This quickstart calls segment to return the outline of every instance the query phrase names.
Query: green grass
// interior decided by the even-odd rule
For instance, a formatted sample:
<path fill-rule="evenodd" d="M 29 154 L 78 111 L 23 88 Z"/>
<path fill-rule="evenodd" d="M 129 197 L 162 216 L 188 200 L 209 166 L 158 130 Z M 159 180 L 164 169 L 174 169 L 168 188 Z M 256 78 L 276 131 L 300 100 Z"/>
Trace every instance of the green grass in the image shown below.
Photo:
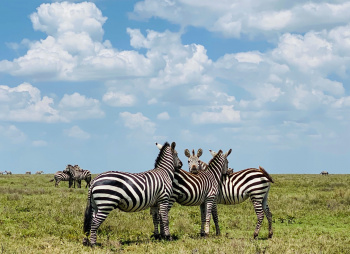
<path fill-rule="evenodd" d="M 148 210 L 135 213 L 124 213 L 114 209 L 99 229 L 97 241 L 100 245 L 92 249 L 82 245 L 83 236 L 82 227 L 88 189 L 68 189 L 68 182 L 61 182 L 59 187 L 55 188 L 53 182 L 48 182 L 54 175 L 2 175 L 0 179 L 0 253 L 191 253 L 350 253 L 350 175 L 273 175 L 275 182 L 270 189 L 269 204 L 273 217 L 274 237 L 268 240 L 267 219 L 264 220 L 258 241 L 251 238 L 256 224 L 256 216 L 250 201 L 234 206 L 218 205 L 219 218 L 222 236 L 215 236 L 214 224 L 212 221 L 210 236 L 204 239 L 199 236 L 200 226 L 200 216 L 199 207 L 183 207 L 175 204 L 169 215 L 171 233 L 177 239 L 171 242 L 150 240 L 153 228 L 152 220 Z"/>

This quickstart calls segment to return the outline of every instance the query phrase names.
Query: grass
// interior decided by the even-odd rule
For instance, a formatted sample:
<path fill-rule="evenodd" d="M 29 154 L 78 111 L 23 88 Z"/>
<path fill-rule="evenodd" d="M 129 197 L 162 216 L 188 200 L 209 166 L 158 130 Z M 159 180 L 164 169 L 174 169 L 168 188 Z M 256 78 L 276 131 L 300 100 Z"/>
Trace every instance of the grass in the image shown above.
<path fill-rule="evenodd" d="M 175 204 L 169 215 L 171 233 L 177 239 L 171 242 L 151 240 L 150 236 L 153 229 L 152 220 L 148 210 L 135 213 L 126 213 L 114 210 L 99 229 L 97 241 L 99 245 L 93 249 L 82 245 L 83 234 L 82 227 L 88 189 L 68 189 L 68 182 L 61 182 L 58 188 L 54 188 L 54 183 L 49 181 L 54 175 L 0 175 L 0 253 L 350 253 L 350 175 L 273 175 L 275 182 L 270 189 L 269 204 L 273 217 L 274 237 L 268 240 L 267 219 L 264 220 L 258 240 L 253 240 L 253 233 L 256 223 L 256 217 L 251 202 L 248 200 L 241 204 L 233 206 L 218 205 L 219 218 L 222 236 L 215 236 L 214 222 L 211 223 L 211 232 L 208 238 L 199 237 L 200 225 L 200 216 L 199 207 L 183 207 Z"/>

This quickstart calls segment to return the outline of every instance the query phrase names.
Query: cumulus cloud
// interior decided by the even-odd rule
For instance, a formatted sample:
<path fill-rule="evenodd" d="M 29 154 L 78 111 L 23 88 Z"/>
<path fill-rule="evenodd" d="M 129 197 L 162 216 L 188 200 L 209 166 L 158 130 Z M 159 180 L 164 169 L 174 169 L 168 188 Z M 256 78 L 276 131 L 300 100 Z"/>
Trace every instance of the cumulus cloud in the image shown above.
<path fill-rule="evenodd" d="M 79 126 L 75 125 L 69 129 L 65 129 L 64 132 L 64 133 L 66 136 L 74 138 L 79 139 L 85 140 L 90 138 L 90 134 L 81 129 Z"/>
<path fill-rule="evenodd" d="M 134 77 L 150 75 L 153 71 L 151 61 L 147 58 L 135 51 L 119 51 L 113 48 L 109 41 L 102 41 L 104 31 L 102 27 L 106 19 L 94 3 L 83 2 L 81 3 L 58 2 L 49 4 L 43 4 L 38 7 L 36 12 L 31 15 L 31 20 L 35 30 L 39 30 L 47 34 L 46 38 L 28 44 L 29 49 L 25 55 L 15 59 L 13 61 L 5 60 L 0 61 L 0 72 L 6 72 L 12 75 L 29 77 L 35 80 L 83 80 L 110 79 L 129 76 Z"/>
<path fill-rule="evenodd" d="M 58 122 L 68 122 L 81 119 L 99 118 L 104 117 L 105 113 L 100 109 L 100 102 L 96 99 L 86 97 L 77 93 L 70 95 L 65 94 L 57 106 L 55 104 L 53 98 L 46 96 L 42 97 L 39 89 L 28 83 L 23 83 L 15 87 L 0 85 L 0 120 L 4 121 L 27 122 L 45 122 L 49 123 Z"/>
<path fill-rule="evenodd" d="M 58 105 L 58 109 L 60 110 L 60 114 L 68 121 L 83 119 L 96 118 L 100 118 L 104 117 L 105 113 L 101 110 L 100 106 L 100 102 L 96 99 L 91 98 L 87 98 L 87 97 L 78 93 L 74 93 L 70 95 L 65 94 L 61 100 Z"/>
<path fill-rule="evenodd" d="M 146 117 L 141 113 L 139 112 L 134 114 L 129 112 L 121 112 L 119 115 L 124 123 L 125 127 L 130 128 L 128 129 L 140 131 L 150 134 L 154 134 L 156 129 L 156 125 L 150 119 Z"/>
<path fill-rule="evenodd" d="M 169 120 L 170 118 L 169 114 L 167 113 L 169 112 L 163 112 L 157 115 L 157 119 L 162 120 Z"/>
<path fill-rule="evenodd" d="M 184 27 L 188 26 L 201 27 L 213 32 L 218 32 L 228 37 L 234 37 L 238 38 L 243 35 L 247 35 L 253 37 L 260 35 L 264 35 L 269 38 L 273 36 L 277 37 L 279 34 L 291 32 L 303 33 L 312 30 L 317 30 L 322 26 L 330 29 L 340 25 L 344 25 L 348 23 L 348 13 L 350 10 L 350 3 L 347 1 L 337 1 L 337 3 L 328 3 L 321 1 L 304 1 L 290 2 L 282 5 L 279 0 L 266 1 L 262 1 L 254 3 L 243 1 L 238 2 L 226 1 L 215 2 L 211 1 L 166 1 L 149 0 L 137 2 L 134 7 L 134 11 L 129 16 L 136 19 L 148 19 L 152 17 L 158 17 L 180 25 Z M 327 15 L 327 19 L 323 18 Z"/>
<path fill-rule="evenodd" d="M 27 135 L 24 133 L 14 125 L 8 125 L 4 126 L 0 125 L 0 138 L 6 141 L 10 141 L 11 143 L 16 144 L 22 143 L 27 140 Z"/>
<path fill-rule="evenodd" d="M 123 92 L 116 92 L 108 91 L 103 97 L 103 101 L 109 105 L 115 107 L 120 107 L 133 106 L 136 102 L 136 98 L 135 96 L 131 94 L 127 94 Z"/>
<path fill-rule="evenodd" d="M 240 112 L 233 109 L 233 106 L 222 106 L 220 107 L 216 107 L 212 108 L 212 111 L 206 111 L 199 113 L 192 113 L 193 120 L 192 118 L 193 123 L 198 124 L 205 124 L 210 123 L 210 124 L 214 123 L 215 124 L 232 123 L 236 123 L 240 122 Z"/>
<path fill-rule="evenodd" d="M 23 83 L 18 86 L 12 88 L 7 86 L 1 85 L 0 88 L 0 119 L 4 121 L 29 122 L 55 122 L 60 121 L 63 119 L 59 116 L 59 112 L 55 109 L 53 107 L 54 102 L 52 98 L 46 96 L 42 97 L 41 96 L 40 90 L 28 83 Z"/>

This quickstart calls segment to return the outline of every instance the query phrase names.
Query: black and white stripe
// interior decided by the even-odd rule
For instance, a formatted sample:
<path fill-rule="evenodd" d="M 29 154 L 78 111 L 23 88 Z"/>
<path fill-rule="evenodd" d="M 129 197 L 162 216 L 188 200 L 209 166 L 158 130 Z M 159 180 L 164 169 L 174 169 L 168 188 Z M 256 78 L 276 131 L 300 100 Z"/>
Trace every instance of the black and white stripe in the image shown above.
<path fill-rule="evenodd" d="M 171 146 L 167 143 L 165 143 L 156 160 L 154 169 L 143 173 L 130 173 L 114 171 L 105 172 L 94 178 L 89 189 L 88 198 L 84 221 L 84 231 L 87 237 L 90 233 L 90 245 L 93 246 L 96 242 L 96 237 L 97 230 L 112 210 L 118 208 L 123 211 L 128 212 L 134 212 L 146 209 L 150 207 L 159 212 L 162 221 L 164 236 L 166 239 L 170 239 L 168 216 L 168 209 L 169 199 L 172 194 L 172 184 L 174 176 L 174 167 L 182 167 L 182 163 L 178 158 L 174 141 Z M 89 240 L 85 238 L 83 244 L 89 244 Z"/>
<path fill-rule="evenodd" d="M 222 175 L 226 173 L 227 168 L 224 167 L 224 163 L 225 159 L 221 150 L 217 154 L 210 162 L 207 170 L 198 172 L 198 174 L 193 174 L 178 168 L 175 171 L 173 187 L 173 196 L 170 198 L 169 211 L 175 201 L 184 206 L 200 206 L 201 216 L 201 230 L 200 232 L 202 236 L 207 236 L 209 233 L 210 220 L 212 207 L 219 192 L 219 185 Z M 155 235 L 157 228 L 157 214 L 152 213 L 155 227 Z"/>
<path fill-rule="evenodd" d="M 73 180 L 70 175 L 61 171 L 59 171 L 55 173 L 54 178 L 49 182 L 55 181 L 55 187 L 57 187 L 60 181 L 69 181 L 69 189 L 72 186 L 73 182 Z"/>
<path fill-rule="evenodd" d="M 78 165 L 73 166 L 69 164 L 70 165 L 67 165 L 65 170 L 63 171 L 71 176 L 73 180 L 77 182 L 78 186 L 78 188 L 81 188 L 81 182 L 83 179 L 87 183 L 86 185 L 86 189 L 89 185 L 90 187 L 91 177 L 91 173 L 89 170 L 85 170 L 81 169 Z M 74 189 L 75 187 L 75 182 L 74 183 Z"/>
<path fill-rule="evenodd" d="M 272 215 L 269 209 L 268 202 L 268 195 L 271 183 L 273 183 L 273 179 L 271 177 L 265 170 L 265 169 L 259 166 L 259 169 L 255 168 L 250 168 L 240 171 L 231 173 L 223 176 L 219 190 L 219 195 L 216 204 L 233 205 L 241 203 L 250 198 L 253 204 L 257 217 L 257 224 L 254 233 L 254 239 L 258 236 L 261 225 L 265 215 L 268 221 L 269 233 L 269 238 L 271 238 L 273 234 L 272 225 Z M 221 234 L 218 223 L 218 219 L 217 208 L 215 203 L 212 212 L 217 234 Z M 206 171 L 208 166 L 205 162 L 199 161 L 200 169 L 193 169 L 200 172 L 201 170 Z M 228 168 L 228 163 L 227 156 L 231 153 L 231 149 L 226 153 L 224 154 L 225 162 Z M 211 151 L 211 155 L 215 156 L 215 152 Z M 190 170 L 192 170 L 192 166 L 191 164 Z"/>

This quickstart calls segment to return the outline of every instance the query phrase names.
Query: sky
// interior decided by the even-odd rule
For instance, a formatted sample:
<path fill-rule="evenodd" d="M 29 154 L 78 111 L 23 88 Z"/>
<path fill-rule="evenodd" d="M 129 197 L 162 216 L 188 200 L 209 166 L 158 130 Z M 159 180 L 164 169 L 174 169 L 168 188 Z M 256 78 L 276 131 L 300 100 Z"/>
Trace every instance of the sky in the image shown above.
<path fill-rule="evenodd" d="M 0 2 L 0 171 L 8 170 L 23 175 L 26 171 L 52 173 L 64 169 L 67 164 L 75 164 L 96 174 L 110 170 L 141 172 L 152 169 L 159 151 L 155 143 L 176 142 L 179 155 L 187 171 L 187 159 L 184 154 L 185 149 L 203 149 L 202 160 L 208 162 L 211 156 L 208 150 L 232 150 L 228 164 L 236 171 L 261 165 L 271 174 L 318 174 L 325 169 L 331 174 L 350 173 L 350 18 L 350 1 L 285 1 L 273 0 L 251 1 L 225 0 L 154 0 L 136 1 L 126 0 L 66 1 L 12 0 Z"/>

